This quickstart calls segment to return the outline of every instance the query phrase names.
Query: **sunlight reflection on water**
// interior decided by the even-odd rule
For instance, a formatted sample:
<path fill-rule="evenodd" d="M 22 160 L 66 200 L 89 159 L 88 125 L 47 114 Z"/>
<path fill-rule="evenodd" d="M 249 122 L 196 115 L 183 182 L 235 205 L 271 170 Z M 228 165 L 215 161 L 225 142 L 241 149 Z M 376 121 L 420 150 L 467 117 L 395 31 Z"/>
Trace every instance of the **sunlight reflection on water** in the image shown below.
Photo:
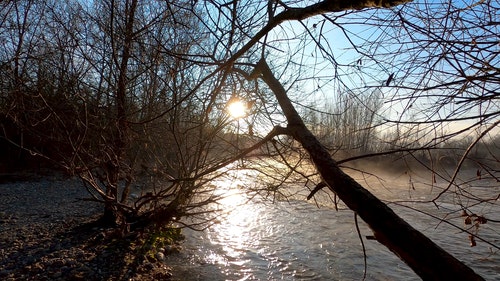
<path fill-rule="evenodd" d="M 219 187 L 216 192 L 223 197 L 217 208 L 227 211 L 219 217 L 219 222 L 203 232 L 197 232 L 186 229 L 185 233 L 187 238 L 183 245 L 184 249 L 179 255 L 168 258 L 167 264 L 174 268 L 174 280 L 361 280 L 363 273 L 363 254 L 353 222 L 353 212 L 344 209 L 337 212 L 331 208 L 320 208 L 301 200 L 293 200 L 272 204 L 258 197 L 249 198 L 245 191 L 245 173 L 241 174 L 234 174 L 215 183 Z M 441 225 L 427 217 L 416 217 L 414 213 L 407 209 L 397 208 L 397 212 L 445 248 L 461 259 L 474 266 L 488 280 L 500 279 L 499 252 L 489 254 L 487 245 L 482 244 L 470 249 L 465 236 L 454 229 Z M 368 280 L 420 280 L 407 266 L 384 247 L 373 241 L 365 241 L 368 258 Z M 362 235 L 372 235 L 366 225 L 360 223 Z M 490 231 L 494 234 L 497 230 L 487 230 L 490 225 L 485 225 L 485 234 Z M 392 190 L 389 196 L 398 196 Z M 402 188 L 403 193 L 408 192 Z"/>

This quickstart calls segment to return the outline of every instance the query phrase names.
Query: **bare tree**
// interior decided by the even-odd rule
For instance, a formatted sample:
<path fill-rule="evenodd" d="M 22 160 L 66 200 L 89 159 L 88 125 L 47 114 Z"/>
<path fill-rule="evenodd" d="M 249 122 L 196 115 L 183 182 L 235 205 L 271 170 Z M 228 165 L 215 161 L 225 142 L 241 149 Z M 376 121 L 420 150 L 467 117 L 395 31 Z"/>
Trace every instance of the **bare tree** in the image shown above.
<path fill-rule="evenodd" d="M 308 28 L 325 28 L 326 24 L 337 27 L 345 33 L 348 40 L 356 36 L 342 26 L 344 17 L 346 23 L 353 18 L 358 19 L 357 24 L 369 18 L 376 18 L 382 20 L 367 23 L 374 29 L 383 29 L 374 33 L 374 37 L 386 38 L 382 36 L 396 21 L 418 28 L 418 24 L 409 24 L 400 9 L 390 10 L 368 10 L 367 14 L 351 12 L 353 10 L 373 7 L 370 3 L 361 2 L 342 7 L 335 2 L 324 2 L 301 8 L 294 7 L 281 3 L 270 3 L 268 7 L 258 6 L 256 19 L 261 20 L 265 23 L 249 38 L 247 42 L 217 68 L 222 70 L 230 64 L 238 64 L 248 70 L 247 79 L 253 79 L 260 75 L 274 93 L 283 113 L 287 118 L 285 123 L 286 127 L 276 127 L 269 135 L 285 134 L 291 136 L 305 148 L 325 183 L 317 185 L 321 187 L 328 186 L 340 199 L 365 220 L 375 233 L 375 238 L 397 254 L 424 279 L 438 279 L 449 278 L 456 273 L 456 278 L 475 280 L 482 280 L 474 272 L 400 219 L 389 209 L 366 190 L 341 171 L 335 161 L 329 157 L 329 152 L 314 138 L 306 127 L 290 101 L 298 99 L 291 90 L 303 75 L 311 75 L 311 80 L 317 79 L 314 75 L 315 67 L 308 71 L 305 56 L 305 45 L 293 44 L 293 40 L 307 38 L 314 43 L 322 57 L 332 64 L 334 78 L 340 79 L 341 86 L 353 89 L 358 88 L 362 91 L 398 87 L 403 95 L 391 100 L 396 101 L 400 99 L 419 100 L 426 97 L 425 93 L 437 88 L 427 86 L 418 88 L 420 95 L 408 93 L 413 87 L 402 87 L 400 73 L 388 69 L 378 55 L 390 58 L 387 53 L 378 52 L 381 45 L 374 41 L 358 37 L 350 42 L 352 47 L 362 58 L 353 58 L 354 63 L 342 65 L 336 57 L 325 36 L 320 32 L 315 36 Z M 432 126 L 424 126 L 425 122 L 416 122 L 420 125 L 416 131 L 404 125 L 409 123 L 400 118 L 394 120 L 386 118 L 385 124 L 395 123 L 400 128 L 396 131 L 406 135 L 406 140 L 415 139 L 421 141 L 419 145 L 407 146 L 409 142 L 402 142 L 389 151 L 380 152 L 387 155 L 395 150 L 413 155 L 415 151 L 426 150 L 434 146 L 436 142 L 429 142 L 424 136 L 430 131 L 435 131 L 435 122 L 454 121 L 447 117 L 430 122 Z M 415 60 L 426 64 L 429 60 L 419 44 L 421 37 L 411 38 L 413 33 L 409 32 L 408 45 L 418 52 Z M 288 51 L 284 59 L 273 55 L 273 49 L 280 50 L 286 47 Z M 287 21 L 298 20 L 303 27 L 301 34 L 291 23 L 287 28 Z M 214 5 L 213 9 L 221 12 L 237 8 L 236 2 L 232 8 Z M 484 136 L 496 126 L 498 122 L 492 122 L 480 136 Z M 315 15 L 320 15 L 319 23 L 308 22 L 304 20 Z M 482 113 L 475 118 L 489 118 L 497 114 L 494 112 Z M 248 67 L 249 62 L 256 60 L 262 57 L 254 70 Z M 412 103 L 397 113 L 409 114 L 409 107 L 418 108 Z M 342 67 L 350 67 L 358 71 L 343 72 Z M 360 84 L 349 78 L 353 75 L 360 77 Z M 409 236 L 411 241 L 419 241 L 413 249 L 408 241 Z M 224 36 L 214 31 L 213 35 L 223 41 Z M 273 72 L 277 73 L 286 82 L 281 82 L 274 76 Z M 394 6 L 400 3 L 381 3 L 382 6 Z M 496 96 L 488 94 L 484 100 L 490 101 Z M 419 65 L 416 70 L 429 71 L 429 67 L 424 68 Z M 418 74 L 414 81 L 425 83 Z M 289 28 L 289 41 L 283 38 Z M 399 48 L 394 52 L 406 56 Z M 395 50 L 392 45 L 385 48 L 390 51 Z M 265 61 L 272 62 L 272 71 Z M 343 15 L 330 13 L 346 11 Z M 245 26 L 233 24 L 242 30 Z M 299 60 L 294 60 L 294 54 L 298 54 Z M 297 171 L 293 165 L 287 165 L 291 169 Z M 448 8 L 446 14 L 454 15 Z M 397 41 L 402 37 L 396 36 L 392 37 Z M 229 18 L 229 22 L 235 23 L 234 18 Z M 448 87 L 451 83 L 441 83 Z M 344 163 L 350 159 L 339 160 Z M 417 115 L 408 115 L 413 119 Z M 433 20 L 431 16 L 427 15 L 428 19 Z M 429 256 L 425 256 L 430 252 L 434 252 Z M 450 190 L 446 187 L 443 192 Z M 417 3 L 415 7 L 422 7 Z"/>
<path fill-rule="evenodd" d="M 234 87 L 228 87 L 228 73 L 205 80 L 206 85 L 197 84 L 206 75 L 205 62 L 183 59 L 183 54 L 204 52 L 204 34 L 190 32 L 200 21 L 180 7 L 159 3 L 146 5 L 137 1 L 73 2 L 37 2 L 37 8 L 43 8 L 45 12 L 32 18 L 28 12 L 35 8 L 31 2 L 12 2 L 5 5 L 7 10 L 19 10 L 18 16 L 2 15 L 14 25 L 2 30 L 11 49 L 6 49 L 2 57 L 5 74 L 2 78 L 3 92 L 2 113 L 6 119 L 31 137 L 44 142 L 26 145 L 21 138 L 4 131 L 3 137 L 20 148 L 46 159 L 71 174 L 79 176 L 84 182 L 93 198 L 104 204 L 103 223 L 121 226 L 122 231 L 170 221 L 193 214 L 200 214 L 204 205 L 215 201 L 220 196 L 212 194 L 214 186 L 206 183 L 224 174 L 220 170 L 235 160 L 234 153 L 225 152 L 234 135 L 227 130 L 233 122 L 225 110 L 225 105 L 233 94 Z M 29 31 L 17 30 L 19 26 L 30 26 Z M 40 42 L 24 47 L 26 42 Z M 235 147 L 236 155 L 241 152 Z M 39 21 L 30 25 L 35 19 Z"/>
<path fill-rule="evenodd" d="M 209 183 L 222 175 L 230 163 L 243 159 L 264 175 L 265 191 L 275 194 L 297 177 L 316 186 L 309 196 L 326 187 L 370 226 L 376 240 L 391 250 L 424 279 L 435 280 L 453 279 L 482 280 L 477 274 L 400 218 L 385 204 L 340 169 L 340 164 L 364 157 L 401 153 L 420 160 L 415 154 L 438 148 L 443 143 L 466 132 L 477 132 L 459 159 L 446 187 L 429 203 L 439 205 L 439 199 L 449 191 L 471 200 L 471 205 L 459 205 L 465 217 L 480 224 L 487 219 L 472 212 L 472 205 L 496 201 L 498 197 L 484 198 L 466 193 L 456 182 L 459 171 L 474 148 L 487 138 L 496 139 L 493 134 L 498 126 L 498 43 L 496 38 L 498 22 L 494 17 L 499 8 L 490 2 L 455 6 L 449 3 L 420 3 L 400 5 L 410 1 L 321 1 L 314 4 L 277 1 L 235 1 L 228 3 L 209 1 L 170 1 L 147 4 L 134 0 L 85 2 L 77 4 L 79 11 L 59 18 L 54 5 L 45 5 L 58 27 L 48 34 L 61 40 L 43 40 L 40 23 L 29 25 L 31 21 L 44 20 L 43 16 L 28 18 L 34 2 L 1 4 L 16 14 L 12 18 L 2 13 L 3 22 L 14 21 L 16 33 L 4 28 L 10 48 L 2 58 L 10 77 L 0 85 L 13 85 L 2 95 L 4 115 L 18 122 L 12 108 L 32 109 L 41 104 L 46 112 L 32 110 L 29 121 L 37 123 L 49 121 L 58 128 L 50 138 L 64 140 L 68 151 L 60 161 L 67 170 L 79 175 L 87 184 L 90 192 L 105 205 L 104 220 L 125 228 L 172 221 L 179 217 L 204 213 L 203 206 L 220 198 Z M 331 91 L 342 92 L 339 127 L 341 143 L 321 144 L 305 124 L 295 107 L 303 105 L 303 99 Z M 224 113 L 226 103 L 236 99 L 245 99 L 255 107 L 244 130 Z M 367 153 L 370 140 L 380 128 L 390 129 L 397 140 L 380 152 Z M 61 111 L 41 88 L 52 94 L 63 89 L 71 89 L 61 94 L 77 115 L 71 119 Z M 364 148 L 362 155 L 335 161 L 326 147 Z M 352 52 L 346 58 L 336 52 L 328 31 L 340 31 Z M 498 181 L 494 150 L 486 148 L 492 161 L 476 161 L 482 170 Z M 451 133 L 441 133 L 445 123 L 472 120 L 466 127 Z M 48 73 L 59 81 L 78 81 L 70 87 L 62 83 L 56 87 L 40 78 Z M 33 90 L 33 95 L 19 100 L 15 93 L 24 87 Z M 281 161 L 283 170 L 261 162 L 265 157 Z M 380 94 L 392 107 L 374 102 L 372 96 Z M 438 174 L 432 162 L 423 164 L 445 180 L 445 175 Z M 471 242 L 481 237 L 476 233 L 460 228 L 471 235 Z M 73 26 L 65 23 L 81 19 L 85 24 Z M 346 145 L 353 135 L 359 136 L 359 142 Z M 34 153 L 48 155 L 42 151 L 30 149 Z M 33 45 L 39 55 L 33 58 Z M 25 101 L 37 103 L 28 107 Z"/>

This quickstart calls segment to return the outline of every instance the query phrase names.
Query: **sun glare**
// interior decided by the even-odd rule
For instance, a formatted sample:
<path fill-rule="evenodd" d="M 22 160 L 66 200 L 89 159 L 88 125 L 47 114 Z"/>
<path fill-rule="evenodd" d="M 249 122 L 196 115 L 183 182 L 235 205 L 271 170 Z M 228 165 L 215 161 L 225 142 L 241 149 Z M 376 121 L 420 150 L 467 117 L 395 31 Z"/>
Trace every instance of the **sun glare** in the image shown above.
<path fill-rule="evenodd" d="M 247 107 L 245 102 L 238 100 L 237 100 L 230 102 L 227 108 L 228 113 L 234 118 L 240 118 L 246 116 L 247 112 Z"/>

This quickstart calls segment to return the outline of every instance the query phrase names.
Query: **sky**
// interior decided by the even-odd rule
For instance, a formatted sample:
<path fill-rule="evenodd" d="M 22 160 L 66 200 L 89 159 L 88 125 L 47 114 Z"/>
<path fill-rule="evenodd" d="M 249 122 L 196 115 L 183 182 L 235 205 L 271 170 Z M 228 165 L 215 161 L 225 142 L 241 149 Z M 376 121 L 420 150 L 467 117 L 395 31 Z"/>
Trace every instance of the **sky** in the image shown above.
<path fill-rule="evenodd" d="M 424 88 L 448 83 L 450 79 L 461 80 L 460 67 L 471 74 L 477 74 L 472 67 L 481 63 L 472 60 L 489 56 L 490 63 L 498 65 L 499 58 L 499 46 L 490 46 L 484 51 L 468 52 L 462 48 L 474 48 L 467 42 L 474 42 L 474 38 L 481 38 L 485 41 L 497 40 L 494 34 L 500 34 L 498 25 L 490 27 L 495 30 L 467 28 L 470 23 L 485 24 L 477 21 L 486 17 L 485 3 L 470 1 L 454 1 L 455 12 L 461 21 L 453 21 L 455 14 L 450 17 L 446 16 L 449 8 L 445 1 L 430 1 L 425 5 L 420 1 L 415 1 L 410 9 L 399 7 L 390 10 L 380 9 L 372 9 L 358 13 L 343 13 L 332 16 L 334 24 L 321 17 L 316 17 L 300 22 L 285 23 L 275 29 L 271 41 L 281 52 L 270 57 L 271 62 L 284 75 L 283 83 L 290 87 L 290 95 L 295 96 L 298 105 L 309 105 L 320 106 L 329 100 L 334 100 L 339 91 L 351 90 L 357 94 L 368 94 L 376 90 L 381 91 L 385 100 L 380 119 L 399 120 L 439 120 L 454 114 L 460 118 L 477 114 L 498 111 L 499 102 L 494 100 L 487 106 L 469 106 L 471 110 L 463 110 L 467 106 L 452 99 L 447 101 L 441 97 L 442 94 L 475 96 L 476 87 L 468 83 L 468 92 L 460 92 L 460 86 L 440 87 L 433 91 L 417 91 L 413 88 Z M 475 120 L 443 123 L 442 132 L 447 132 L 460 130 L 477 121 Z M 401 8 L 405 18 L 421 27 L 401 26 L 398 10 Z M 498 87 L 494 83 L 477 85 L 494 92 Z M 436 52 L 446 54 L 446 60 L 435 57 Z M 437 17 L 418 19 L 429 12 Z M 443 43 L 440 40 L 456 41 L 455 45 Z M 370 52 L 380 55 L 374 58 L 369 58 Z M 297 39 L 284 43 L 286 37 Z M 476 134 L 486 127 L 482 127 L 471 133 Z M 392 74 L 393 78 L 387 87 L 387 80 Z M 412 37 L 420 43 L 410 43 Z M 377 19 L 386 20 L 382 25 Z M 315 41 L 320 43 L 323 49 L 319 48 Z M 477 48 L 489 46 L 485 43 Z M 380 41 L 384 44 L 371 45 Z M 309 42 L 304 44 L 303 37 Z M 386 44 L 390 41 L 398 44 Z"/>

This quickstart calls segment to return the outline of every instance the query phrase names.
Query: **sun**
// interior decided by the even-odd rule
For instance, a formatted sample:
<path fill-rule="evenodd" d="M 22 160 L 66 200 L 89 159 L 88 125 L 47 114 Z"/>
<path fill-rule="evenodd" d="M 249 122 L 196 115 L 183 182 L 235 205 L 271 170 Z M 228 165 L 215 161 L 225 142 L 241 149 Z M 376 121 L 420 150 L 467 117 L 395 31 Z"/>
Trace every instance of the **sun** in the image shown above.
<path fill-rule="evenodd" d="M 240 100 L 234 100 L 228 104 L 227 109 L 228 112 L 232 117 L 237 119 L 246 116 L 247 112 L 247 108 L 246 103 Z"/>

